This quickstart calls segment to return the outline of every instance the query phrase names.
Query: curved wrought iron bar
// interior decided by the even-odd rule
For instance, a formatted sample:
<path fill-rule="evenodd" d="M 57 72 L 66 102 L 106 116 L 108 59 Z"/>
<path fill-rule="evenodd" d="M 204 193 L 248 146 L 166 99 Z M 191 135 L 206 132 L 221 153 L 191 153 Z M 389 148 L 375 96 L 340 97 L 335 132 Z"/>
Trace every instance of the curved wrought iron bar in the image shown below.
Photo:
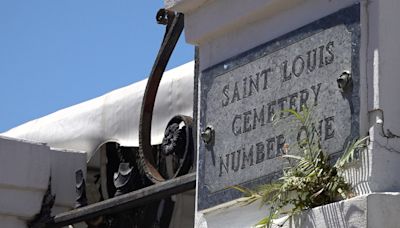
<path fill-rule="evenodd" d="M 184 15 L 178 12 L 173 18 L 172 24 L 168 23 L 167 32 L 165 36 L 161 47 L 152 69 L 150 76 L 147 83 L 142 103 L 139 130 L 139 155 L 142 169 L 145 175 L 154 183 L 158 183 L 166 180 L 161 176 L 156 167 L 154 158 L 152 153 L 151 140 L 151 127 L 154 105 L 156 96 L 161 79 L 171 55 L 183 30 L 184 24 Z"/>

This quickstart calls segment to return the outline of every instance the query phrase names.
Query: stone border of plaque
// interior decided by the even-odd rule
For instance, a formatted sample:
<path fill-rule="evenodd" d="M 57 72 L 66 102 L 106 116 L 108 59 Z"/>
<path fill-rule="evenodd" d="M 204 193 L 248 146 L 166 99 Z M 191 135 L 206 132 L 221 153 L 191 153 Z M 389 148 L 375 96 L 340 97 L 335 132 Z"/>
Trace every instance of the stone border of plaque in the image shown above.
<path fill-rule="evenodd" d="M 262 174 L 266 168 L 254 169 L 249 173 L 242 172 L 246 181 L 238 181 L 229 177 L 223 181 L 218 181 L 213 175 L 219 176 L 211 172 L 210 164 L 220 165 L 219 177 L 228 170 L 227 166 L 234 162 L 235 157 L 231 157 L 231 161 L 227 160 L 218 161 L 216 155 L 219 151 L 214 151 L 217 144 L 217 150 L 223 150 L 228 142 L 236 143 L 234 138 L 230 138 L 218 129 L 207 128 L 211 118 L 214 125 L 218 125 L 219 117 L 225 132 L 225 113 L 215 110 L 211 99 L 218 99 L 219 105 L 235 107 L 233 103 L 253 94 L 251 85 L 247 87 L 250 91 L 237 90 L 234 80 L 229 86 L 232 72 L 246 72 L 250 65 L 258 69 L 248 73 L 258 77 L 256 85 L 253 78 L 245 78 L 239 83 L 253 83 L 254 93 L 267 87 L 267 77 L 268 71 L 259 66 L 266 63 L 257 63 L 261 61 L 273 61 L 278 58 L 282 59 L 281 63 L 284 80 L 290 80 L 290 77 L 298 77 L 307 68 L 300 62 L 307 64 L 307 60 L 302 59 L 294 54 L 290 64 L 297 66 L 285 66 L 284 58 L 294 51 L 290 48 L 295 44 L 300 46 L 296 49 L 306 50 L 308 44 L 324 39 L 318 37 L 326 31 L 331 31 L 332 36 L 337 36 L 338 42 L 344 43 L 348 55 L 341 63 L 334 63 L 338 66 L 347 64 L 351 71 L 352 91 L 343 96 L 349 106 L 349 110 L 346 118 L 337 118 L 337 122 L 347 120 L 339 126 L 346 129 L 346 134 L 340 135 L 340 129 L 336 132 L 340 139 L 337 144 L 343 144 L 334 146 L 331 156 L 339 156 L 343 150 L 344 145 L 349 141 L 359 136 L 360 92 L 359 54 L 360 46 L 360 5 L 356 4 L 307 25 L 211 67 L 201 72 L 200 79 L 200 123 L 199 130 L 203 132 L 204 139 L 199 141 L 198 182 L 198 211 L 241 197 L 242 193 L 227 187 L 238 184 L 250 188 L 263 183 L 267 183 L 280 177 L 282 173 L 281 167 L 273 162 L 267 166 L 274 171 Z M 254 109 L 255 114 L 243 112 L 240 116 L 235 116 L 229 128 L 230 134 L 239 135 L 244 142 L 248 139 L 243 134 L 255 128 L 256 124 L 264 125 L 264 121 L 268 123 L 268 110 L 273 109 L 266 104 L 261 107 L 266 114 L 261 118 Z M 312 83 L 316 85 L 309 85 L 308 91 L 300 90 L 295 93 L 285 95 L 285 101 L 291 108 L 292 102 L 300 102 L 296 109 L 301 108 L 301 100 L 309 97 L 317 102 L 318 93 L 321 88 L 317 80 L 311 79 L 305 84 Z M 334 43 L 328 42 L 322 46 L 318 46 L 315 50 L 314 55 L 318 55 L 322 64 L 330 64 L 334 57 L 333 53 Z M 322 121 L 325 125 L 324 129 L 325 139 L 329 139 L 334 134 L 332 129 L 333 119 L 324 115 Z M 251 153 L 256 158 L 243 157 L 251 166 L 257 162 L 261 155 L 256 156 L 259 145 L 254 144 L 254 148 L 247 152 L 247 157 Z M 274 108 L 279 109 L 279 99 L 269 94 L 254 99 L 259 103 L 265 101 L 265 96 L 272 100 L 276 99 Z M 278 134 L 272 141 L 278 150 L 274 154 L 279 156 L 279 145 L 284 143 Z M 212 91 L 216 88 L 221 92 L 219 97 Z M 268 150 L 269 146 L 267 141 L 262 149 Z M 326 53 L 324 57 L 320 56 L 318 51 Z M 320 102 L 324 102 L 326 97 L 320 97 Z M 218 144 L 221 137 L 225 144 Z M 344 31 L 342 36 L 335 31 Z M 243 105 L 239 105 L 237 109 L 241 111 Z M 249 102 L 255 103 L 252 98 L 248 98 Z M 264 153 L 262 158 L 271 156 Z M 335 111 L 335 104 L 330 104 L 333 108 Z M 278 88 L 286 88 L 279 84 Z M 335 81 L 339 75 L 334 75 Z M 329 72 L 322 71 L 321 75 Z M 246 154 L 243 147 L 243 156 Z M 235 125 L 237 121 L 241 125 Z M 226 159 L 220 156 L 219 159 Z M 328 147 L 328 151 L 332 148 Z"/>

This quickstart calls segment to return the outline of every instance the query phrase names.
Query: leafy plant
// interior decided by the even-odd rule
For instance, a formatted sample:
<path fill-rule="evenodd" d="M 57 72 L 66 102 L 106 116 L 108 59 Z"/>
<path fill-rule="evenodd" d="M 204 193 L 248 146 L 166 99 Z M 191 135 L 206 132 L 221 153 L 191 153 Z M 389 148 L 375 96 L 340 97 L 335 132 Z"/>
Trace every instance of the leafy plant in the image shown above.
<path fill-rule="evenodd" d="M 345 165 L 353 159 L 356 152 L 365 147 L 366 143 L 367 137 L 349 142 L 341 157 L 333 164 L 330 160 L 328 154 L 323 150 L 321 146 L 319 133 L 316 129 L 311 117 L 309 110 L 304 109 L 301 113 L 291 110 L 285 110 L 295 116 L 296 120 L 300 122 L 300 128 L 304 130 L 306 134 L 297 147 L 297 153 L 290 153 L 288 145 L 285 145 L 286 152 L 282 157 L 288 160 L 289 167 L 283 169 L 283 176 L 273 183 L 260 186 L 257 189 L 253 190 L 238 186 L 232 187 L 242 192 L 247 196 L 245 203 L 251 203 L 261 198 L 262 202 L 270 206 L 270 210 L 269 215 L 264 218 L 254 226 L 258 228 L 271 227 L 273 219 L 277 218 L 281 215 L 289 215 L 283 223 L 292 216 L 304 210 L 323 205 L 351 197 L 352 193 L 350 184 L 346 182 L 342 174 Z"/>

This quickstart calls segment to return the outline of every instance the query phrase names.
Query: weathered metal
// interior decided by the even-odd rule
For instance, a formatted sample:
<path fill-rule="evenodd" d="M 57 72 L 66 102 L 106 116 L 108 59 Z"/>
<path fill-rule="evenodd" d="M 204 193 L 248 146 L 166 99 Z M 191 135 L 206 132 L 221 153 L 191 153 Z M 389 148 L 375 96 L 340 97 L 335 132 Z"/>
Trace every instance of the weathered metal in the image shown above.
<path fill-rule="evenodd" d="M 77 171 L 76 170 L 75 176 L 76 174 L 76 199 L 75 208 L 79 208 L 87 205 L 88 203 L 86 193 L 86 183 L 83 175 L 83 171 L 81 169 Z"/>
<path fill-rule="evenodd" d="M 167 176 L 163 176 L 164 178 L 169 179 L 177 177 L 188 173 L 190 168 L 193 167 L 193 160 L 194 156 L 193 152 L 192 127 L 193 123 L 192 117 L 181 115 L 175 116 L 169 121 L 161 148 L 164 155 L 164 159 L 168 161 L 166 169 L 170 172 Z"/>
<path fill-rule="evenodd" d="M 141 110 L 139 132 L 139 153 L 132 148 L 124 148 L 108 143 L 106 147 L 107 159 L 107 195 L 109 199 L 93 204 L 85 206 L 84 193 L 85 182 L 81 173 L 77 173 L 78 208 L 72 211 L 60 214 L 48 221 L 47 227 L 60 227 L 79 222 L 84 221 L 91 227 L 124 227 L 128 226 L 137 227 L 168 227 L 172 214 L 174 204 L 169 196 L 195 188 L 196 173 L 192 173 L 179 177 L 181 175 L 186 174 L 193 165 L 192 117 L 179 115 L 172 118 L 168 125 L 171 133 L 176 134 L 178 141 L 172 138 L 169 142 L 178 144 L 166 144 L 164 157 L 160 159 L 161 152 L 150 144 L 152 117 L 157 90 L 169 59 L 183 29 L 183 14 L 171 12 L 161 8 L 156 17 L 158 23 L 166 25 L 166 32 L 161 47 L 154 64 L 145 90 Z M 162 165 L 165 170 L 173 170 L 171 175 L 162 176 L 158 170 Z M 167 161 L 173 161 L 172 165 Z M 157 154 L 157 159 L 153 156 Z M 156 185 L 148 186 L 155 183 Z"/>
<path fill-rule="evenodd" d="M 116 192 L 114 196 L 117 196 L 125 194 L 132 191 L 134 187 L 132 176 L 132 170 L 133 170 L 129 165 L 129 163 L 120 163 L 119 166 L 118 172 L 115 173 L 113 178 L 114 180 L 114 185 L 116 188 Z"/>
<path fill-rule="evenodd" d="M 351 88 L 352 84 L 352 80 L 351 73 L 349 71 L 345 71 L 338 77 L 337 81 L 338 89 L 339 87 L 340 91 L 344 92 Z"/>
<path fill-rule="evenodd" d="M 169 180 L 163 182 L 152 186 L 122 195 L 74 210 L 57 215 L 48 222 L 46 227 L 61 227 L 72 224 L 91 219 L 96 218 L 102 215 L 107 215 L 117 213 L 162 199 L 172 195 L 184 192 L 195 188 L 196 182 L 196 173 L 192 173 Z"/>
<path fill-rule="evenodd" d="M 133 191 L 147 187 L 153 184 L 145 175 L 139 171 L 140 160 L 138 158 L 138 148 L 132 147 L 121 147 L 114 143 L 108 143 L 106 147 L 107 148 L 108 164 L 110 169 L 107 169 L 107 176 L 112 177 L 111 183 L 112 181 L 113 188 L 108 190 L 110 198 L 116 197 Z M 94 219 L 85 220 L 86 223 L 94 227 L 114 228 L 137 227 L 164 227 L 168 226 L 171 218 L 169 211 L 173 211 L 173 205 L 163 202 L 171 202 L 170 198 L 168 197 L 161 200 L 157 200 L 149 202 L 143 205 L 132 208 L 119 212 L 100 216 Z M 92 225 L 97 224 L 96 227 Z M 114 169 L 118 166 L 117 170 Z"/>
<path fill-rule="evenodd" d="M 211 126 L 207 126 L 204 131 L 201 132 L 201 136 L 202 138 L 204 143 L 209 144 L 213 141 L 214 137 L 214 128 Z"/>
<path fill-rule="evenodd" d="M 175 13 L 172 11 L 167 10 L 162 8 L 162 9 L 159 10 L 156 15 L 156 20 L 158 24 L 166 25 L 171 24 L 171 21 L 172 23 L 174 16 L 175 18 Z"/>
<path fill-rule="evenodd" d="M 150 76 L 148 80 L 143 99 L 141 110 L 139 132 L 139 155 L 142 162 L 141 168 L 145 174 L 152 182 L 157 183 L 161 182 L 165 180 L 156 168 L 155 160 L 152 153 L 151 138 L 151 127 L 154 105 L 157 92 L 161 79 L 173 50 L 182 32 L 184 25 L 184 14 L 179 13 L 174 16 L 170 26 L 167 27 L 167 31 L 163 41 L 159 52 L 152 69 Z"/>

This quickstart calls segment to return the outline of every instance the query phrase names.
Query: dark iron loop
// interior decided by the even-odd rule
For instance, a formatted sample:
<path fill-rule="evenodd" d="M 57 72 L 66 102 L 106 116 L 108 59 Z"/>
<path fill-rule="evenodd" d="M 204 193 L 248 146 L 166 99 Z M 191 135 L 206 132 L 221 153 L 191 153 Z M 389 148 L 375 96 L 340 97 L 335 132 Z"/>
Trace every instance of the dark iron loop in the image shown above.
<path fill-rule="evenodd" d="M 154 183 L 158 183 L 166 180 L 161 176 L 156 167 L 155 160 L 152 153 L 151 138 L 151 127 L 154 105 L 156 96 L 161 79 L 171 55 L 183 30 L 184 24 L 184 14 L 178 13 L 174 18 L 170 26 L 167 27 L 167 32 L 159 52 L 152 69 L 150 76 L 148 80 L 143 98 L 141 110 L 139 130 L 139 158 L 141 163 L 140 166 L 142 172 Z"/>
<path fill-rule="evenodd" d="M 169 11 L 163 8 L 159 10 L 156 15 L 156 20 L 158 24 L 166 25 L 170 23 L 175 15 L 176 14 L 172 11 Z"/>
<path fill-rule="evenodd" d="M 178 157 L 180 162 L 178 166 L 174 171 L 174 175 L 168 179 L 177 177 L 188 173 L 191 167 L 193 166 L 194 150 L 192 134 L 193 118 L 188 116 L 182 115 L 176 115 L 171 119 L 167 125 L 167 130 L 169 126 L 179 124 L 183 122 L 184 126 L 184 140 L 183 145 L 176 145 L 174 149 L 173 149 L 175 154 L 164 154 L 167 156 L 174 156 Z M 165 146 L 163 140 L 163 146 Z M 180 143 L 182 142 L 177 142 Z"/>

